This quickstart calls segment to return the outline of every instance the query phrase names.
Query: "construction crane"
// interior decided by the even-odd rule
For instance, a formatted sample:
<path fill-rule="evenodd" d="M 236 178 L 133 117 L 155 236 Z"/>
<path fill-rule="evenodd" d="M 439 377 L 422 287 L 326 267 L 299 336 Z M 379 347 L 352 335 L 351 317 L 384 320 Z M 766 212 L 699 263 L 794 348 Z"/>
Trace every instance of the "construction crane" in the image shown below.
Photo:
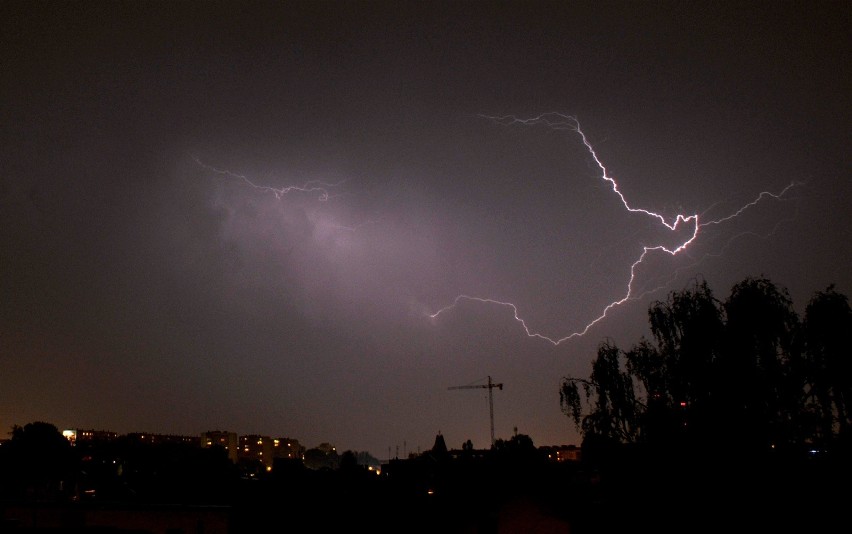
<path fill-rule="evenodd" d="M 492 449 L 495 444 L 494 415 L 493 406 L 493 390 L 495 387 L 501 390 L 503 389 L 503 383 L 493 383 L 491 376 L 487 376 L 488 384 L 476 385 L 450 386 L 448 390 L 459 389 L 487 388 L 488 390 L 489 405 L 490 415 L 491 445 Z"/>

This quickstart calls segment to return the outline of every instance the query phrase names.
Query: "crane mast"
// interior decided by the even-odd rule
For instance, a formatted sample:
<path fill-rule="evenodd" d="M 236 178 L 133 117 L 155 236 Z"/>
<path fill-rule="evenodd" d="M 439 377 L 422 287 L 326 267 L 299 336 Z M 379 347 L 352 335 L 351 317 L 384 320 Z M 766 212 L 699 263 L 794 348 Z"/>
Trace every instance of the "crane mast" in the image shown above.
<path fill-rule="evenodd" d="M 491 447 L 493 448 L 495 444 L 494 416 L 493 407 L 493 388 L 503 389 L 503 383 L 494 383 L 490 375 L 487 378 L 487 384 L 477 385 L 452 386 L 448 388 L 449 390 L 458 389 L 464 389 L 487 388 L 488 390 L 490 420 L 491 442 Z"/>

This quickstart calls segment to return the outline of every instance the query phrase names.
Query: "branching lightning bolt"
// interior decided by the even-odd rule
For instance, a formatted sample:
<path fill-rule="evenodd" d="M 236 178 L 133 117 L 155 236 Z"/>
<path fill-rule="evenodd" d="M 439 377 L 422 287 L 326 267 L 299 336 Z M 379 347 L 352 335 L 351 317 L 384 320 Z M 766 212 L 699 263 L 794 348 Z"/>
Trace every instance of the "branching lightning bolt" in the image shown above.
<path fill-rule="evenodd" d="M 335 183 L 325 182 L 318 180 L 312 180 L 305 182 L 301 185 L 291 185 L 278 188 L 257 184 L 244 175 L 227 170 L 217 168 L 204 163 L 195 156 L 194 161 L 201 167 L 210 172 L 228 177 L 244 183 L 254 189 L 264 193 L 272 193 L 278 201 L 288 194 L 294 192 L 315 194 L 317 201 L 323 202 L 343 196 L 342 194 L 333 194 L 330 192 L 347 181 L 343 180 Z M 364 227 L 378 223 L 381 217 L 376 217 L 354 225 L 345 225 L 332 222 L 324 218 L 320 219 L 312 219 L 317 226 L 325 229 L 354 234 Z"/>
<path fill-rule="evenodd" d="M 203 163 L 198 158 L 194 158 L 197 164 L 208 171 L 240 180 L 252 187 L 261 191 L 273 193 L 278 201 L 285 195 L 295 191 L 306 193 L 316 193 L 318 201 L 327 201 L 332 197 L 329 191 L 334 188 L 341 185 L 345 180 L 335 183 L 328 183 L 317 180 L 310 180 L 301 185 L 293 185 L 277 188 L 255 184 L 246 176 L 226 170 L 219 169 Z"/>
<path fill-rule="evenodd" d="M 734 212 L 718 219 L 702 221 L 698 214 L 685 215 L 680 213 L 669 223 L 664 216 L 649 210 L 631 206 L 621 191 L 615 179 L 608 175 L 608 171 L 580 126 L 575 117 L 552 112 L 527 119 L 523 119 L 512 116 L 492 116 L 480 115 L 484 118 L 503 125 L 521 124 L 526 126 L 541 125 L 554 130 L 567 130 L 577 134 L 601 172 L 600 178 L 609 183 L 614 193 L 618 196 L 626 210 L 633 213 L 640 213 L 657 220 L 668 230 L 675 232 L 684 225 L 691 226 L 692 232 L 682 243 L 672 249 L 662 245 L 644 246 L 642 252 L 630 267 L 630 274 L 624 295 L 608 304 L 598 316 L 579 330 L 560 338 L 551 337 L 532 331 L 520 314 L 517 306 L 510 302 L 462 294 L 457 296 L 452 303 L 429 315 L 432 320 L 454 308 L 462 301 L 471 301 L 508 307 L 512 309 L 514 318 L 522 326 L 528 337 L 537 338 L 548 342 L 555 346 L 574 338 L 583 336 L 594 326 L 605 318 L 611 310 L 630 300 L 639 298 L 656 290 L 646 291 L 637 297 L 634 293 L 634 285 L 637 267 L 642 264 L 648 255 L 655 252 L 664 253 L 675 256 L 685 251 L 698 237 L 701 229 L 708 226 L 721 224 L 737 217 L 766 198 L 781 199 L 796 183 L 790 183 L 778 193 L 763 191 L 752 201 L 744 205 Z"/>

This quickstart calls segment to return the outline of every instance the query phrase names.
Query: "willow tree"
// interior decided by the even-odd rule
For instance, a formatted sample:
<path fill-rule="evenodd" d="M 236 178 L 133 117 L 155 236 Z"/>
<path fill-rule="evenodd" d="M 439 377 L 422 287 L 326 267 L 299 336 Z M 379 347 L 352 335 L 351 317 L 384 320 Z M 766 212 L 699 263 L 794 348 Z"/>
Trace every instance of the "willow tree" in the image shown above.
<path fill-rule="evenodd" d="M 804 328 L 806 351 L 805 373 L 808 403 L 814 411 L 817 424 L 814 432 L 820 442 L 831 442 L 837 434 L 849 438 L 852 427 L 852 346 L 849 339 L 852 334 L 852 314 L 847 297 L 837 292 L 833 286 L 829 286 L 826 290 L 816 293 L 805 310 Z"/>
<path fill-rule="evenodd" d="M 564 377 L 560 389 L 560 406 L 585 436 L 602 437 L 622 443 L 640 442 L 661 445 L 716 446 L 723 441 L 741 450 L 764 451 L 773 447 L 794 446 L 814 442 L 816 427 L 826 436 L 852 428 L 852 355 L 845 337 L 852 329 L 852 313 L 845 297 L 831 290 L 819 293 L 809 305 L 804 330 L 787 291 L 766 278 L 748 278 L 734 285 L 726 301 L 717 300 L 705 281 L 697 282 L 684 290 L 671 292 L 665 301 L 654 302 L 648 309 L 652 339 L 643 338 L 626 352 L 607 341 L 599 347 L 589 378 Z M 808 425 L 808 416 L 816 413 L 821 425 Z"/>
<path fill-rule="evenodd" d="M 618 347 L 608 341 L 599 346 L 597 356 L 592 365 L 592 371 L 589 379 L 570 377 L 564 377 L 560 392 L 560 401 L 563 411 L 571 416 L 579 429 L 587 436 L 623 443 L 635 442 L 639 436 L 638 417 L 641 411 L 634 392 L 633 379 L 622 363 L 622 353 Z M 581 398 L 580 389 L 584 392 Z"/>
<path fill-rule="evenodd" d="M 628 369 L 643 383 L 647 397 L 648 412 L 645 418 L 650 431 L 649 440 L 669 440 L 676 436 L 704 439 L 714 426 L 716 398 L 720 393 L 716 387 L 715 367 L 719 359 L 724 329 L 724 315 L 721 304 L 715 297 L 705 281 L 696 281 L 691 287 L 670 293 L 666 301 L 655 301 L 649 308 L 649 323 L 655 346 L 644 340 L 628 352 Z"/>
<path fill-rule="evenodd" d="M 726 315 L 725 344 L 716 375 L 720 381 L 718 386 L 729 393 L 719 397 L 719 406 L 724 411 L 731 438 L 741 445 L 760 449 L 788 444 L 794 441 L 796 418 L 801 411 L 803 396 L 799 340 L 800 322 L 787 291 L 765 278 L 750 278 L 735 285 L 724 307 Z"/>

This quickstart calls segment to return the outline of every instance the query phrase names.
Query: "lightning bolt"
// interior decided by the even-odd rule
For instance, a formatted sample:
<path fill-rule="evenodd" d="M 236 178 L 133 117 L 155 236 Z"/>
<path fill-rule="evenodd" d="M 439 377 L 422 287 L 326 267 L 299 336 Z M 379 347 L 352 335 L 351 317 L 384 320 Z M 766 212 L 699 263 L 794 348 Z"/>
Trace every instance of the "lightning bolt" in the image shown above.
<path fill-rule="evenodd" d="M 210 172 L 228 177 L 243 183 L 262 193 L 271 193 L 275 196 L 276 200 L 280 200 L 286 195 L 294 192 L 315 194 L 318 202 L 326 202 L 331 199 L 340 198 L 344 194 L 331 194 L 334 189 L 344 184 L 347 180 L 342 180 L 335 183 L 325 182 L 318 180 L 311 180 L 299 185 L 291 185 L 278 188 L 257 184 L 244 175 L 212 166 L 205 163 L 195 156 L 194 161 L 202 168 Z M 333 232 L 354 234 L 365 227 L 379 223 L 382 217 L 376 217 L 354 225 L 345 225 L 334 222 L 328 218 L 321 215 L 311 213 L 309 217 L 316 230 Z"/>
<path fill-rule="evenodd" d="M 662 253 L 675 257 L 687 250 L 690 245 L 696 241 L 702 228 L 724 223 L 737 217 L 763 200 L 769 198 L 780 200 L 796 183 L 791 183 L 776 193 L 765 191 L 759 193 L 755 199 L 728 215 L 714 220 L 703 221 L 697 213 L 689 215 L 678 214 L 670 222 L 662 215 L 646 209 L 631 206 L 620 189 L 615 179 L 609 175 L 606 168 L 575 117 L 553 112 L 526 119 L 510 116 L 479 116 L 502 125 L 511 125 L 518 124 L 526 126 L 542 125 L 553 130 L 566 130 L 577 134 L 590 155 L 600 170 L 600 178 L 609 184 L 628 212 L 642 214 L 657 220 L 660 224 L 673 233 L 683 227 L 691 228 L 691 234 L 676 247 L 670 248 L 662 245 L 644 246 L 640 256 L 630 265 L 630 275 L 623 296 L 605 306 L 601 313 L 581 329 L 560 338 L 551 337 L 532 331 L 520 314 L 517 306 L 510 302 L 462 294 L 457 296 L 452 303 L 429 315 L 433 320 L 456 307 L 461 301 L 471 301 L 511 308 L 515 320 L 522 326 L 528 337 L 541 339 L 557 346 L 571 339 L 585 335 L 591 328 L 606 318 L 611 310 L 631 300 L 640 298 L 665 286 L 648 291 L 636 296 L 634 285 L 637 269 L 651 253 Z"/>
<path fill-rule="evenodd" d="M 315 193 L 319 201 L 326 201 L 333 198 L 329 191 L 334 188 L 339 186 L 345 182 L 345 180 L 335 183 L 328 183 L 317 180 L 310 180 L 301 185 L 293 185 L 277 188 L 255 184 L 246 176 L 226 170 L 219 169 L 201 162 L 198 158 L 194 158 L 195 162 L 204 169 L 217 174 L 224 175 L 239 180 L 260 191 L 272 193 L 279 201 L 283 196 L 292 192 Z"/>

